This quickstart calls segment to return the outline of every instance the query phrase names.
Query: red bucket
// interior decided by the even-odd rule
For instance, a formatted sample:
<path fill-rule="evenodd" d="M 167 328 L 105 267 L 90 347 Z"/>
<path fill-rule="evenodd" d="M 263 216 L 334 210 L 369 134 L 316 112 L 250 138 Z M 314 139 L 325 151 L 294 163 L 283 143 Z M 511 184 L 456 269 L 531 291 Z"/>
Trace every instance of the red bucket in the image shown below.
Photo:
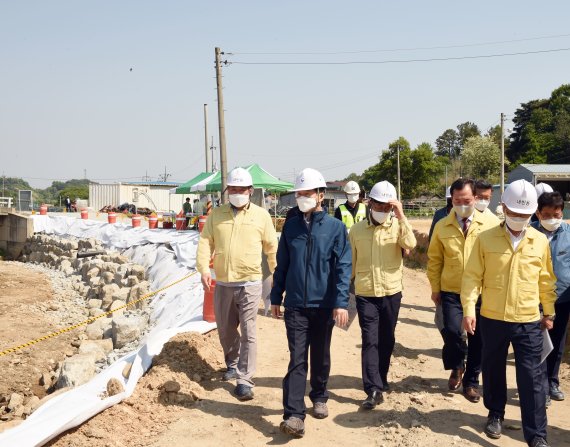
<path fill-rule="evenodd" d="M 158 217 L 154 216 L 150 216 L 148 219 L 149 229 L 157 229 L 158 227 Z"/>
<path fill-rule="evenodd" d="M 216 285 L 216 281 L 212 279 L 210 289 L 209 291 L 204 290 L 203 315 L 203 320 L 209 322 L 216 322 L 215 316 L 214 305 L 214 294 Z"/>
<path fill-rule="evenodd" d="M 81 219 L 85 220 L 88 219 L 88 211 L 86 209 L 82 209 L 81 212 Z"/>
<path fill-rule="evenodd" d="M 179 230 L 184 230 L 186 227 L 185 223 L 186 219 L 185 217 L 176 217 L 176 229 Z"/>
<path fill-rule="evenodd" d="M 141 225 L 141 216 L 137 214 L 136 214 L 132 216 L 132 226 L 135 227 L 140 227 Z"/>
<path fill-rule="evenodd" d="M 43 204 L 40 207 L 40 215 L 47 215 L 48 208 L 47 205 Z"/>
<path fill-rule="evenodd" d="M 111 224 L 115 224 L 116 222 L 116 213 L 114 212 L 109 212 L 108 215 L 108 223 Z"/>

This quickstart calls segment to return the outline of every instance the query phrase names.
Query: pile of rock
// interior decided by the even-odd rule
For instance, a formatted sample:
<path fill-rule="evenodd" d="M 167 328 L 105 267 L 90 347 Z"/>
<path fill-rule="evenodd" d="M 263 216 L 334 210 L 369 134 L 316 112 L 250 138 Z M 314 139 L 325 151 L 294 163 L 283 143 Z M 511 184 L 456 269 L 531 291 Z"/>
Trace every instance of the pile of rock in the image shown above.
<path fill-rule="evenodd" d="M 136 347 L 138 341 L 148 328 L 149 316 L 146 306 L 149 301 L 144 299 L 131 306 L 126 306 L 148 294 L 150 285 L 146 278 L 145 267 L 130 262 L 128 258 L 117 252 L 108 251 L 96 239 L 84 239 L 76 240 L 41 234 L 37 234 L 30 238 L 25 246 L 20 261 L 27 262 L 55 270 L 67 277 L 69 287 L 75 294 L 80 296 L 84 307 L 85 317 L 99 317 L 79 330 L 83 330 L 73 342 L 72 347 L 76 348 L 71 355 L 48 371 L 43 372 L 39 381 L 49 393 L 62 388 L 77 386 L 86 382 L 105 366 L 113 362 L 120 356 Z M 83 257 L 94 252 L 102 252 L 98 255 Z M 4 406 L 8 409 L 7 403 L 5 397 Z"/>

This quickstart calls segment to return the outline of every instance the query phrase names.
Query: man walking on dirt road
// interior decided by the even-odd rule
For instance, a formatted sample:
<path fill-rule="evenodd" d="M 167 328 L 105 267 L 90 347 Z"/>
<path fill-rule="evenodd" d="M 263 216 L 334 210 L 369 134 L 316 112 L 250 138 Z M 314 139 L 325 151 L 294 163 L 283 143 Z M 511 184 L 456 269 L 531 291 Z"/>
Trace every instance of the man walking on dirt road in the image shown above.
<path fill-rule="evenodd" d="M 436 224 L 428 250 L 428 263 L 427 274 L 432 290 L 432 299 L 437 306 L 441 304 L 444 328 L 441 332 L 444 339 L 442 357 L 445 370 L 452 370 L 448 382 L 448 387 L 452 392 L 463 386 L 463 396 L 474 404 L 480 401 L 479 384 L 479 376 L 481 369 L 481 341 L 479 331 L 469 335 L 466 344 L 462 327 L 463 313 L 460 300 L 461 282 L 463 271 L 468 260 L 473 246 L 480 233 L 497 225 L 498 221 L 489 219 L 485 214 L 475 210 L 475 185 L 473 180 L 461 178 L 453 182 L 450 189 L 453 207 L 449 215 Z"/>
<path fill-rule="evenodd" d="M 313 403 L 313 416 L 319 420 L 328 417 L 327 401 L 329 396 L 327 386 L 330 370 L 330 346 L 334 322 L 343 327 L 348 321 L 347 307 L 351 269 L 351 252 L 346 229 L 343 223 L 323 211 L 321 206 L 326 186 L 323 176 L 316 170 L 308 168 L 301 171 L 295 182 L 296 197 L 300 212 L 285 223 L 277 252 L 277 264 L 273 278 L 274 282 L 271 294 L 272 313 L 275 318 L 281 317 L 281 305 L 285 292 L 284 317 L 290 355 L 288 370 L 283 382 L 284 419 L 280 426 L 281 431 L 295 437 L 303 437 L 305 430 L 305 421 L 306 408 L 304 399 L 308 368 L 308 360 L 310 354 L 310 398 Z"/>
<path fill-rule="evenodd" d="M 235 395 L 240 400 L 249 400 L 253 398 L 253 376 L 255 372 L 257 351 L 256 330 L 256 319 L 262 292 L 262 252 L 266 254 L 270 271 L 273 272 L 276 262 L 277 236 L 270 216 L 266 210 L 250 202 L 253 186 L 252 176 L 244 168 L 236 168 L 228 174 L 228 185 L 229 203 L 214 209 L 207 220 L 199 241 L 197 255 L 197 267 L 206 291 L 213 285 L 209 266 L 212 255 L 214 256 L 213 266 L 216 277 L 214 308 L 219 337 L 224 353 L 227 370 L 222 379 L 227 380 L 236 379 Z M 241 336 L 238 330 L 238 325 L 241 330 Z"/>
<path fill-rule="evenodd" d="M 389 389 L 387 377 L 395 341 L 394 333 L 401 304 L 403 284 L 403 269 L 402 254 L 403 250 L 412 250 L 416 245 L 416 239 L 412 229 L 403 212 L 402 205 L 397 199 L 396 191 L 393 185 L 385 180 L 374 185 L 369 194 L 369 218 L 353 225 L 349 235 L 352 252 L 352 277 L 355 283 L 356 303 L 362 335 L 362 374 L 364 390 L 368 396 L 361 405 L 364 410 L 371 410 L 382 401 L 382 392 Z"/>

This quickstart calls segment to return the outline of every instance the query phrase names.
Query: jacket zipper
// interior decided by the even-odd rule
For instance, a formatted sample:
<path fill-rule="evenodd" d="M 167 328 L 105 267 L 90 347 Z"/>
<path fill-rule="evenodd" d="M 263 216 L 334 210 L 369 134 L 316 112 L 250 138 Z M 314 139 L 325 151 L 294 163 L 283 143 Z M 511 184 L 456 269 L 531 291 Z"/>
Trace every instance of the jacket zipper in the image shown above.
<path fill-rule="evenodd" d="M 314 221 L 314 216 L 312 216 L 312 218 L 308 231 L 308 242 L 307 247 L 306 266 L 305 270 L 304 293 L 304 306 L 306 309 L 307 305 L 307 279 L 308 269 L 310 262 L 312 250 L 312 228 Z"/>

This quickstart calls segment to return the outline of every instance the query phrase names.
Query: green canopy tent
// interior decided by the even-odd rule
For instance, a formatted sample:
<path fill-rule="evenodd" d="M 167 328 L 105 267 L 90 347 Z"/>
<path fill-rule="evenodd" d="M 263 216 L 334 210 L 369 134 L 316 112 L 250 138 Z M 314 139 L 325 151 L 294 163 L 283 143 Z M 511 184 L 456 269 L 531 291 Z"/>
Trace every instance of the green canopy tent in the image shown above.
<path fill-rule="evenodd" d="M 282 192 L 287 191 L 293 188 L 293 184 L 278 179 L 257 164 L 252 164 L 244 168 L 251 174 L 255 188 L 262 188 L 268 191 L 275 192 Z M 221 191 L 221 173 L 217 172 L 193 184 L 190 188 L 191 192 L 214 192 Z"/>
<path fill-rule="evenodd" d="M 176 194 L 187 194 L 191 193 L 191 187 L 196 184 L 213 175 L 211 172 L 202 172 L 195 177 L 176 188 L 174 192 Z"/>

